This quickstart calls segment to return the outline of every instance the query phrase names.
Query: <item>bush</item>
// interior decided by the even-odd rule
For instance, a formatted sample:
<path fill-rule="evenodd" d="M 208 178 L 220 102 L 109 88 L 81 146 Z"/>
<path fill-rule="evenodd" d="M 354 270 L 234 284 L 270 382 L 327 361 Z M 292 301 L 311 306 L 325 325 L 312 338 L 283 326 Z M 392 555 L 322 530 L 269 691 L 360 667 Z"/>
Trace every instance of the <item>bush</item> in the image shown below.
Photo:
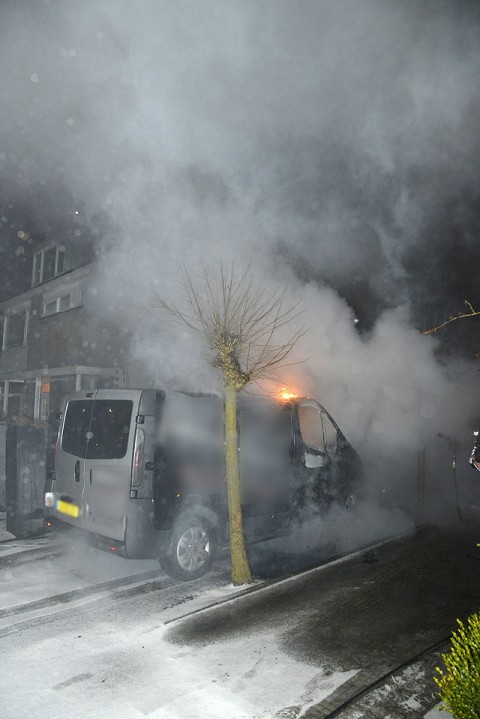
<path fill-rule="evenodd" d="M 440 676 L 435 676 L 434 680 L 440 689 L 439 694 L 445 705 L 445 709 L 451 712 L 455 719 L 480 719 L 480 613 L 475 613 L 467 618 L 466 624 L 457 619 L 459 629 L 452 633 L 450 653 L 441 655 L 445 665 L 445 672 L 437 666 L 436 670 Z"/>

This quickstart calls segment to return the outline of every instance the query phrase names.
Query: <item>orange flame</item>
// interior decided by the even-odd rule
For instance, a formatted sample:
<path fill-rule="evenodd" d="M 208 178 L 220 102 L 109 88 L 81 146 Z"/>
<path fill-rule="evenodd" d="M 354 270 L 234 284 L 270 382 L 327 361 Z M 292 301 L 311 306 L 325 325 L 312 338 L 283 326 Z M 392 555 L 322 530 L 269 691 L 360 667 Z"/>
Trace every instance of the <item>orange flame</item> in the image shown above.
<path fill-rule="evenodd" d="M 289 391 L 287 388 L 282 388 L 282 389 L 279 394 L 280 398 L 285 401 L 292 399 L 294 399 L 298 397 L 298 395 Z"/>

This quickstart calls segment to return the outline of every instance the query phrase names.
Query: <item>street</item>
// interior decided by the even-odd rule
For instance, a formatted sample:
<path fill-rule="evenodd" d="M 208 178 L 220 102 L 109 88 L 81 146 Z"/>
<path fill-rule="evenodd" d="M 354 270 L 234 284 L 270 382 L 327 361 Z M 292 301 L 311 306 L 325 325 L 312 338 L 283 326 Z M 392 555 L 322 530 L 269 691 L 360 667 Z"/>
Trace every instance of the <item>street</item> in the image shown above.
<path fill-rule="evenodd" d="M 2 716 L 8 719 L 27 717 L 106 717 L 183 719 L 232 717 L 236 719 L 325 717 L 347 699 L 392 671 L 393 679 L 374 700 L 374 693 L 362 699 L 366 715 L 347 712 L 339 716 L 398 717 L 422 717 L 438 703 L 430 673 L 439 660 L 440 642 L 448 637 L 456 619 L 478 608 L 480 593 L 480 561 L 474 557 L 475 534 L 424 529 L 411 536 L 383 541 L 303 572 L 300 559 L 296 573 L 291 555 L 284 568 L 291 576 L 281 580 L 283 556 L 267 543 L 252 554 L 257 580 L 253 588 L 239 589 L 229 585 L 228 562 L 224 557 L 210 574 L 196 582 L 178 583 L 165 576 L 153 562 L 134 562 L 90 550 L 63 534 L 40 539 L 36 559 L 31 545 L 23 552 L 0 554 L 3 591 L 0 615 L 0 642 L 6 668 L 1 677 Z M 262 570 L 273 563 L 277 568 L 278 578 L 262 578 Z M 408 661 L 431 647 L 432 652 L 409 668 Z M 33 545 L 34 539 L 9 542 L 17 548 L 22 541 Z M 76 568 L 67 582 L 67 565 Z M 4 564 L 15 555 L 17 564 Z"/>

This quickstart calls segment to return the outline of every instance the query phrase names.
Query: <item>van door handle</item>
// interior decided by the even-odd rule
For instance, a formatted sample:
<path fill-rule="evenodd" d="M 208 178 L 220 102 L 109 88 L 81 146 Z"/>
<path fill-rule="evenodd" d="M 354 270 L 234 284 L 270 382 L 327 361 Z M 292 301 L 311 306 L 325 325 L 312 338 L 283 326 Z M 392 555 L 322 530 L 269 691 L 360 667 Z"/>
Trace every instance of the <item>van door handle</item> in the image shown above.
<path fill-rule="evenodd" d="M 153 471 L 155 467 L 155 463 L 151 461 L 147 462 L 146 461 L 144 469 L 147 471 Z"/>
<path fill-rule="evenodd" d="M 77 459 L 75 463 L 74 470 L 74 477 L 76 482 L 79 482 L 80 480 L 80 460 Z"/>

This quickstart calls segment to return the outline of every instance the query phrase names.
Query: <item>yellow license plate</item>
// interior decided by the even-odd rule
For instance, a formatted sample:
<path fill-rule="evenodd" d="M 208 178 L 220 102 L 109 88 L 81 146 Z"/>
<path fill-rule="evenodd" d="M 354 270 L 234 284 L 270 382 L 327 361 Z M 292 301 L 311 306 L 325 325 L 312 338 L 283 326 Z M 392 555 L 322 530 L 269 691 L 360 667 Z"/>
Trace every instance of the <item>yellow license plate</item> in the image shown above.
<path fill-rule="evenodd" d="M 75 518 L 79 517 L 80 512 L 80 508 L 76 505 L 60 500 L 57 503 L 57 509 L 59 512 Z"/>

